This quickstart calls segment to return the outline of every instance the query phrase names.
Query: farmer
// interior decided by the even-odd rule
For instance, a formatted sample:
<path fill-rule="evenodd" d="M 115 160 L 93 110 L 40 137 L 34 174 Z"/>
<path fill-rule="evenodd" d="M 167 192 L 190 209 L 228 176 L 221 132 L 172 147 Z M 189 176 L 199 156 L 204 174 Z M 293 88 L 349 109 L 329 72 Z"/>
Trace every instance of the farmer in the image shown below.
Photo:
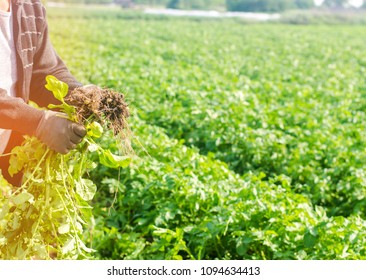
<path fill-rule="evenodd" d="M 60 103 L 54 98 L 52 93 L 45 89 L 45 77 L 51 74 L 69 85 L 70 90 L 82 86 L 70 73 L 51 45 L 49 37 L 45 11 L 40 0 L 0 0 L 0 127 L 0 169 L 3 176 L 14 185 L 19 185 L 21 178 L 21 174 L 12 178 L 8 175 L 9 158 L 8 154 L 13 148 L 21 143 L 24 135 L 34 136 L 44 143 L 51 149 L 59 153 L 65 154 L 76 147 L 82 140 L 86 133 L 85 128 L 62 117 L 58 113 L 48 110 L 35 109 L 27 104 L 30 100 L 35 102 L 40 106 Z"/>

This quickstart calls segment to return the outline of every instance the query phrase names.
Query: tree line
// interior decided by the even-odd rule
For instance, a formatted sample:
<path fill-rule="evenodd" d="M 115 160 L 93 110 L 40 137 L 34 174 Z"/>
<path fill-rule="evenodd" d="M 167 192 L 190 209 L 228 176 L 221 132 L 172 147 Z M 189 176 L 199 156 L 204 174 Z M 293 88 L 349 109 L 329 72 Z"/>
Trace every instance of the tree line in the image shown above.
<path fill-rule="evenodd" d="M 232 11 L 236 11 L 259 12 L 277 12 L 292 9 L 308 9 L 314 7 L 315 5 L 313 0 L 226 0 L 226 4 L 227 10 Z"/>
<path fill-rule="evenodd" d="M 315 7 L 314 0 L 135 0 L 136 4 L 148 4 L 152 5 L 157 4 L 164 5 L 169 8 L 178 9 L 211 9 L 219 7 L 225 7 L 229 11 L 265 12 L 279 12 L 292 9 L 310 9 Z M 351 7 L 350 0 L 324 0 L 321 6 L 328 8 L 342 8 Z M 364 1 L 363 7 L 366 8 L 366 1 Z"/>

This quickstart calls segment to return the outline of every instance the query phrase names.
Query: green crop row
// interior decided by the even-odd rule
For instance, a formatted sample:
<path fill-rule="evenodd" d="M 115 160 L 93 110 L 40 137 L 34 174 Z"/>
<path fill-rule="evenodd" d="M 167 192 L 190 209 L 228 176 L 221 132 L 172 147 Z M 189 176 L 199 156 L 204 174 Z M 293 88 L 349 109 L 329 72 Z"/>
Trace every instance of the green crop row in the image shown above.
<path fill-rule="evenodd" d="M 108 20 L 101 17 L 71 17 L 58 11 L 56 19 L 50 18 L 53 42 L 73 72 L 81 81 L 114 88 L 125 93 L 138 118 L 134 118 L 131 124 L 150 156 L 141 155 L 135 166 L 119 174 L 102 168 L 91 175 L 102 189 L 96 207 L 96 227 L 92 241 L 102 258 L 178 258 L 211 259 L 215 258 L 278 259 L 357 259 L 365 255 L 363 228 L 366 208 L 365 153 L 366 140 L 365 127 L 365 30 L 357 26 L 331 26 L 246 25 L 237 21 L 172 19 L 166 22 L 159 19 L 117 15 Z M 113 204 L 115 210 L 109 216 L 105 204 Z M 57 30 L 56 24 L 65 27 Z"/>
<path fill-rule="evenodd" d="M 310 201 L 302 195 L 293 193 L 289 177 L 282 175 L 266 180 L 265 175 L 248 173 L 242 178 L 227 168 L 226 164 L 199 154 L 197 149 L 188 148 L 178 141 L 170 139 L 162 129 L 149 125 L 135 118 L 133 129 L 141 145 L 134 148 L 138 156 L 130 168 L 117 172 L 100 167 L 93 173 L 92 180 L 101 182 L 95 203 L 95 225 L 88 240 L 98 252 L 97 258 L 104 259 L 362 259 L 366 252 L 366 222 L 356 215 L 348 218 L 339 217 L 328 218 L 323 208 L 313 207 Z M 103 144 L 113 149 L 115 144 L 106 138 Z"/>

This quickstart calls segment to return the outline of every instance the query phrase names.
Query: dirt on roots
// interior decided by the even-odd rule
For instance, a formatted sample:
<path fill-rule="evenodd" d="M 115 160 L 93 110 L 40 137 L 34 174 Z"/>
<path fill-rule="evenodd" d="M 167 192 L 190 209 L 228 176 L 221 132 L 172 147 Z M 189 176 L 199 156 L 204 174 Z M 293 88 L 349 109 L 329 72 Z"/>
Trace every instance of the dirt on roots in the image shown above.
<path fill-rule="evenodd" d="M 65 99 L 67 103 L 76 107 L 78 122 L 81 123 L 85 123 L 85 121 L 97 121 L 104 125 L 107 124 L 109 128 L 113 131 L 115 135 L 128 131 L 128 126 L 127 119 L 130 115 L 128 104 L 126 103 L 124 95 L 110 89 L 104 89 L 93 85 L 85 87 L 80 87 L 73 90 Z"/>

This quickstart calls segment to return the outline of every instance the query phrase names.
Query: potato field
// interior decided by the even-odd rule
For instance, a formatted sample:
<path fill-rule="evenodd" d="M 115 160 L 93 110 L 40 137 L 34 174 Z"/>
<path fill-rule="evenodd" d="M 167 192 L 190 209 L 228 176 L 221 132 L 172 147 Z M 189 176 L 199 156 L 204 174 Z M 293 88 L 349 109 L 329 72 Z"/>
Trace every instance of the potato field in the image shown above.
<path fill-rule="evenodd" d="M 226 259 L 287 260 L 366 259 L 366 28 L 358 25 L 286 25 L 278 23 L 247 23 L 238 19 L 200 19 L 151 16 L 119 10 L 84 10 L 61 8 L 48 8 L 48 14 L 52 43 L 72 72 L 83 84 L 94 84 L 124 93 L 132 115 L 129 119 L 134 152 L 132 162 L 128 168 L 114 169 L 99 165 L 88 172 L 88 179 L 97 184 L 97 193 L 91 202 L 94 216 L 85 228 L 83 239 L 86 245 L 95 250 L 87 258 L 98 259 L 182 259 L 203 260 Z M 117 145 L 108 132 L 98 142 L 103 148 L 118 151 Z"/>

